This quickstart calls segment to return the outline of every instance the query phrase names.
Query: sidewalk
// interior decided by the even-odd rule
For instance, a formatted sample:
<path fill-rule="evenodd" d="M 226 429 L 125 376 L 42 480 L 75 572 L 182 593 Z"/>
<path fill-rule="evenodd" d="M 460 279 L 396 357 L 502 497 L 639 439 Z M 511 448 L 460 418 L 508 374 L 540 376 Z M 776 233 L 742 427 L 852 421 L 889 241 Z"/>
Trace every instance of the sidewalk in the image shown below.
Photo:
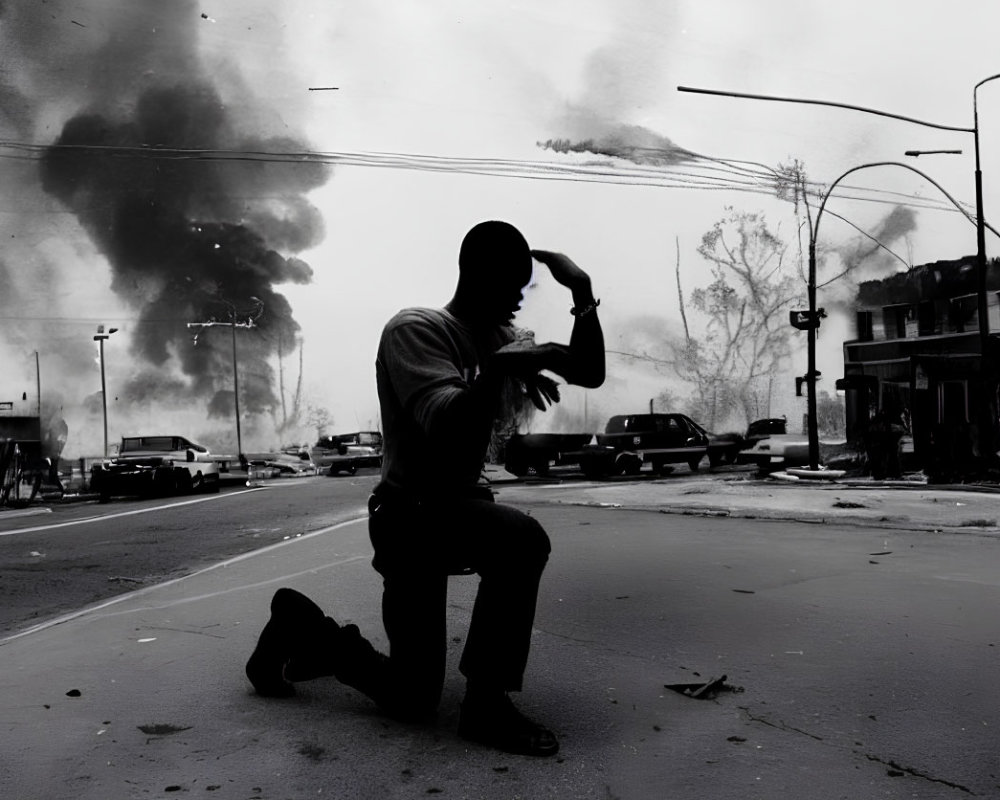
<path fill-rule="evenodd" d="M 761 477 L 751 471 L 716 474 L 695 474 L 631 483 L 608 482 L 552 481 L 521 482 L 498 466 L 486 472 L 502 498 L 509 503 L 542 492 L 550 502 L 578 505 L 642 508 L 667 513 L 774 519 L 814 523 L 832 523 L 907 530 L 948 531 L 1000 534 L 1000 487 L 957 485 L 931 485 L 913 480 L 881 481 L 859 478 L 843 478 L 835 481 L 797 480 Z"/>

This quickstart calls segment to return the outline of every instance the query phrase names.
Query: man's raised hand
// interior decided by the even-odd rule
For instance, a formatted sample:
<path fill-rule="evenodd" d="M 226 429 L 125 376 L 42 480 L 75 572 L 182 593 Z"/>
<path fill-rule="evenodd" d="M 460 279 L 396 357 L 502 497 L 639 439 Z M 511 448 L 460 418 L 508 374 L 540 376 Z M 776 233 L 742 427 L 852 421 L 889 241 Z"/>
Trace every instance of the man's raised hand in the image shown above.
<path fill-rule="evenodd" d="M 534 259 L 546 265 L 555 280 L 560 284 L 570 289 L 575 293 L 583 291 L 589 292 L 591 281 L 589 275 L 572 261 L 569 257 L 563 254 L 545 250 L 531 250 L 531 254 Z"/>

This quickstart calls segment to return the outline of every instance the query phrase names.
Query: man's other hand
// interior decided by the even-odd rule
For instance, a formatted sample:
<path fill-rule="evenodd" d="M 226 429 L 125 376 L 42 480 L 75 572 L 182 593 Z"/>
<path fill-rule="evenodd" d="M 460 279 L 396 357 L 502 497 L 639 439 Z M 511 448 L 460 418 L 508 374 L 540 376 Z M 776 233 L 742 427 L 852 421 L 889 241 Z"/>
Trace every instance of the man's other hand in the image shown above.
<path fill-rule="evenodd" d="M 544 411 L 552 404 L 559 402 L 560 396 L 557 382 L 546 376 L 539 373 L 531 377 L 522 379 L 526 395 L 540 411 Z"/>

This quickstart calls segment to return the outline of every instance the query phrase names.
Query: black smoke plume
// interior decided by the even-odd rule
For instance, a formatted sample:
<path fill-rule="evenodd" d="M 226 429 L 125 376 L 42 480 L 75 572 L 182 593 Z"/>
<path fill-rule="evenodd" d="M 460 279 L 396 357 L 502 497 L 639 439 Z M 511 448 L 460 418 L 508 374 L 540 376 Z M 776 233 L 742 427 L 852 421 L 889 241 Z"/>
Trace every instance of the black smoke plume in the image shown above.
<path fill-rule="evenodd" d="M 257 132 L 240 132 L 217 90 L 203 77 L 145 86 L 130 104 L 111 104 L 104 100 L 70 118 L 40 164 L 43 187 L 73 211 L 112 265 L 114 291 L 135 309 L 138 319 L 131 345 L 141 365 L 165 370 L 174 359 L 189 382 L 184 392 L 175 382 L 148 381 L 148 371 L 135 377 L 125 393 L 139 403 L 149 394 L 159 400 L 197 400 L 213 417 L 232 414 L 232 346 L 230 329 L 220 327 L 201 334 L 195 347 L 187 322 L 230 321 L 246 322 L 243 312 L 259 300 L 264 305 L 255 330 L 238 332 L 241 407 L 248 413 L 266 412 L 277 405 L 269 356 L 291 347 L 299 328 L 285 297 L 273 288 L 282 283 L 308 283 L 313 271 L 304 261 L 288 255 L 316 244 L 323 234 L 322 219 L 304 195 L 327 180 L 329 168 L 311 163 L 276 161 L 267 153 L 300 152 L 308 148 L 291 138 L 261 138 Z"/>

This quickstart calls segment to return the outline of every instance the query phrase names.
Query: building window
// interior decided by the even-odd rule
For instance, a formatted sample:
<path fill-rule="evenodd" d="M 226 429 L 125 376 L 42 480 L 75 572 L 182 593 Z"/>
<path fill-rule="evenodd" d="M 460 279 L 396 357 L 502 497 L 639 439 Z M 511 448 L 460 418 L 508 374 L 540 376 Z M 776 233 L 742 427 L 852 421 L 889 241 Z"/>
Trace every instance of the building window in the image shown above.
<path fill-rule="evenodd" d="M 919 303 L 917 311 L 918 321 L 918 336 L 924 336 L 933 335 L 938 332 L 935 305 L 933 300 L 924 300 Z"/>
<path fill-rule="evenodd" d="M 949 303 L 949 327 L 956 332 L 963 332 L 978 329 L 978 299 L 975 293 L 951 299 Z"/>
<path fill-rule="evenodd" d="M 858 311 L 856 314 L 856 332 L 858 341 L 872 341 L 874 337 L 873 326 L 873 311 Z"/>
<path fill-rule="evenodd" d="M 963 380 L 951 380 L 938 383 L 938 422 L 946 424 L 967 423 L 969 418 L 968 413 L 968 403 L 967 382 Z"/>
<path fill-rule="evenodd" d="M 909 320 L 914 320 L 916 316 L 912 305 L 906 304 L 895 305 L 883 307 L 883 323 L 886 339 L 907 338 L 907 324 Z"/>

